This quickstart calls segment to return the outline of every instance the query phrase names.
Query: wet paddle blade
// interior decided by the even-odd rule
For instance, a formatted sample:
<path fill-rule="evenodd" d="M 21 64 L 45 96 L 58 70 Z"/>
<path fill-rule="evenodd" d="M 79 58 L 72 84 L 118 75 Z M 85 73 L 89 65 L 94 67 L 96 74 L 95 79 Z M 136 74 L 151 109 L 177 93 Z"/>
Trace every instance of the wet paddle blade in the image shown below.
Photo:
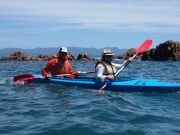
<path fill-rule="evenodd" d="M 144 41 L 137 50 L 136 52 L 136 56 L 137 55 L 143 52 L 148 50 L 150 47 L 152 43 L 152 41 L 153 40 L 149 39 L 145 41 Z"/>
<path fill-rule="evenodd" d="M 17 82 L 15 83 L 20 82 L 24 82 L 29 83 L 34 80 L 37 79 L 36 77 L 30 74 L 25 74 L 16 76 L 13 78 L 13 82 Z"/>

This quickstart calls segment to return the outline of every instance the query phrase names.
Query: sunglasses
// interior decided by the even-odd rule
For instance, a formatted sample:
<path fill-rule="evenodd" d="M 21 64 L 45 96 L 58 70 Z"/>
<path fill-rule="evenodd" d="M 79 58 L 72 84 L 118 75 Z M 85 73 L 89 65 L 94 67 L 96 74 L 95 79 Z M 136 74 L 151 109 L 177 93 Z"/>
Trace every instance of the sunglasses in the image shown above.
<path fill-rule="evenodd" d="M 61 52 L 61 55 L 67 55 L 67 53 L 65 52 Z"/>
<path fill-rule="evenodd" d="M 103 57 L 109 58 L 113 58 L 113 56 L 111 55 L 106 55 Z"/>

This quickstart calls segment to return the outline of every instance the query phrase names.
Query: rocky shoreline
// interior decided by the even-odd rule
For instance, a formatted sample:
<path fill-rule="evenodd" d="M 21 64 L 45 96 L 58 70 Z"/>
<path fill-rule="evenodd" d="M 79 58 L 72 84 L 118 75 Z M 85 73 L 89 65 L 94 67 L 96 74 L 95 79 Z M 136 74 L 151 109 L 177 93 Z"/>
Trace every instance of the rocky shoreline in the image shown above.
<path fill-rule="evenodd" d="M 169 40 L 156 46 L 156 48 L 153 48 L 143 53 L 142 54 L 142 55 L 136 57 L 136 59 L 141 60 L 148 61 L 152 60 L 153 61 L 166 61 L 170 60 L 175 61 L 180 60 L 180 42 Z M 57 56 L 55 55 L 57 54 L 52 55 L 52 56 L 41 54 L 39 56 L 35 56 L 28 54 L 26 54 L 22 51 L 17 51 L 7 56 L 1 57 L 0 56 L 0 61 L 47 61 Z M 69 60 L 94 60 L 97 58 L 94 58 L 88 54 L 84 53 L 80 53 L 75 59 L 75 56 L 69 52 L 68 55 Z M 115 55 L 114 58 L 117 59 L 127 59 L 135 54 L 136 50 L 137 49 L 131 48 L 124 54 Z"/>
<path fill-rule="evenodd" d="M 162 61 L 166 61 L 170 60 L 175 61 L 180 60 L 180 42 L 169 40 L 165 42 L 160 44 L 155 48 L 151 49 L 148 51 L 143 53 L 141 59 L 144 60 Z"/>

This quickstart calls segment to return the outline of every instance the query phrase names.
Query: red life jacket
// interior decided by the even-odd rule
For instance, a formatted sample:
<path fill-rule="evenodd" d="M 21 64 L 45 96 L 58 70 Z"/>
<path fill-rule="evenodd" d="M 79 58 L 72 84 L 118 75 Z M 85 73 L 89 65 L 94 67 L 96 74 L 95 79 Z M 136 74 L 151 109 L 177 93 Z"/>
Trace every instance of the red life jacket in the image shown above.
<path fill-rule="evenodd" d="M 59 58 L 53 58 L 53 59 L 49 61 L 45 68 L 43 68 L 42 73 L 43 76 L 45 76 L 49 73 L 47 72 L 51 72 L 52 77 L 54 75 L 64 74 L 68 74 L 73 73 L 73 69 L 68 60 L 69 59 L 67 59 L 63 61 L 57 59 Z M 65 77 L 71 78 L 75 78 L 75 77 L 74 75 L 70 75 Z"/>

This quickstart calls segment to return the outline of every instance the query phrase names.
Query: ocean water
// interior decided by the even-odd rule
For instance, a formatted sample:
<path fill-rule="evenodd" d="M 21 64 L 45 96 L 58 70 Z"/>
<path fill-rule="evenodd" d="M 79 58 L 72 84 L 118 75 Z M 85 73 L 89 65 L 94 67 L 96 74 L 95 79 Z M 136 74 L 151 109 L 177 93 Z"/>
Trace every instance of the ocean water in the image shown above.
<path fill-rule="evenodd" d="M 78 87 L 70 87 L 53 84 L 32 84 L 15 86 L 12 82 L 12 77 L 16 75 L 27 73 L 35 74 L 40 74 L 42 68 L 48 62 L 0 62 L 1 66 L 0 67 L 0 135 L 159 135 L 180 135 L 180 93 L 161 94 L 155 93 L 130 93 L 112 92 L 98 93 L 92 90 Z M 132 61 L 119 75 L 119 77 L 132 77 L 153 78 L 167 81 L 180 82 L 180 62 L 150 62 Z M 75 70 L 85 71 L 94 70 L 95 61 L 71 61 L 72 64 Z M 117 63 L 123 63 L 120 59 Z M 87 76 L 95 76 L 91 74 Z"/>

